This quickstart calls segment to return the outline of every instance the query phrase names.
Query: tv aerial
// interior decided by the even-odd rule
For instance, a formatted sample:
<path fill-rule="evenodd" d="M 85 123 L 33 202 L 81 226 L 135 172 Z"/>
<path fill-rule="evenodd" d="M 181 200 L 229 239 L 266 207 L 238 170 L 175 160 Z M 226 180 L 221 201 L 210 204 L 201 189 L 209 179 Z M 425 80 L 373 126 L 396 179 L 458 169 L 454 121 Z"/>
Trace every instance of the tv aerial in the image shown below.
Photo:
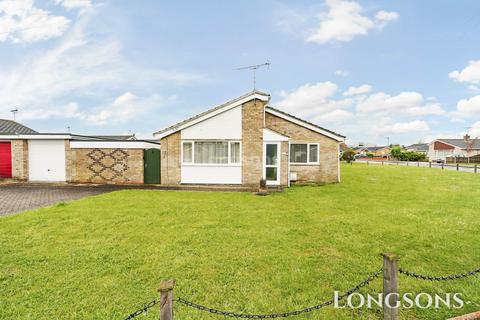
<path fill-rule="evenodd" d="M 251 70 L 253 74 L 253 90 L 257 89 L 256 88 L 256 70 L 257 70 L 263 67 L 267 67 L 267 69 L 270 67 L 271 63 L 267 61 L 266 63 L 254 65 L 246 66 L 237 68 L 236 70 Z"/>

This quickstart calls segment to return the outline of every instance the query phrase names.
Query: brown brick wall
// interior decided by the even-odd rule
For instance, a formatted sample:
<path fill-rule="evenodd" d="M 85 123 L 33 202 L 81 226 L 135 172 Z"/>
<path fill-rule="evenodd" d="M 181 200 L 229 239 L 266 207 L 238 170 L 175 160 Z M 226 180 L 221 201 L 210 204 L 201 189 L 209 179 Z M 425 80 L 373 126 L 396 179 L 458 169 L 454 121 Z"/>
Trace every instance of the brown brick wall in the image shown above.
<path fill-rule="evenodd" d="M 67 181 L 79 183 L 88 183 L 111 184 L 115 183 L 122 184 L 142 184 L 144 176 L 143 149 L 72 149 L 67 152 L 67 169 L 69 165 L 71 169 L 67 171 Z"/>
<path fill-rule="evenodd" d="M 161 146 L 161 184 L 166 185 L 177 185 L 181 183 L 181 158 L 180 160 L 181 152 L 180 146 L 181 141 L 180 136 L 181 138 L 180 131 L 164 138 L 160 140 Z"/>
<path fill-rule="evenodd" d="M 28 140 L 12 140 L 11 143 L 12 165 L 12 177 L 16 179 L 23 180 L 28 180 Z"/>
<path fill-rule="evenodd" d="M 320 147 L 320 165 L 290 165 L 290 171 L 297 172 L 298 182 L 310 182 L 325 183 L 338 182 L 338 154 L 339 142 L 320 134 L 276 116 L 266 113 L 266 127 L 288 136 L 291 138 L 291 143 L 319 143 Z"/>
<path fill-rule="evenodd" d="M 247 185 L 253 185 L 258 186 L 263 174 L 263 138 L 264 116 L 264 107 L 267 102 L 255 99 L 242 105 L 242 184 Z"/>
<path fill-rule="evenodd" d="M 70 142 L 69 140 L 65 140 L 65 158 L 66 176 L 66 180 L 67 182 L 71 182 L 72 180 L 72 150 L 70 147 Z"/>

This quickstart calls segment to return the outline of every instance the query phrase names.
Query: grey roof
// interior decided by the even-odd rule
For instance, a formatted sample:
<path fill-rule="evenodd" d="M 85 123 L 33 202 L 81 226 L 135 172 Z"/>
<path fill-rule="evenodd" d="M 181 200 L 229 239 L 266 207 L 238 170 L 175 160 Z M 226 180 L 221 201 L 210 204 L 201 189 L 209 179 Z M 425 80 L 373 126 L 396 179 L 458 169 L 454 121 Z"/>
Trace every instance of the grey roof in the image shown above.
<path fill-rule="evenodd" d="M 456 146 L 460 148 L 465 149 L 467 148 L 467 144 L 465 140 L 463 139 L 436 139 L 439 141 L 445 142 L 445 143 Z M 478 139 L 471 139 L 472 143 L 473 142 L 470 148 L 476 149 L 480 149 L 480 139 L 476 138 Z"/>
<path fill-rule="evenodd" d="M 416 143 L 418 144 L 413 144 L 406 147 L 407 149 L 411 149 L 417 151 L 428 151 L 429 147 L 430 146 L 426 143 Z"/>
<path fill-rule="evenodd" d="M 0 120 L 0 134 L 32 134 L 37 133 L 36 131 L 25 126 L 17 122 L 11 120 L 1 119 Z"/>
<path fill-rule="evenodd" d="M 249 92 L 239 97 L 235 98 L 215 107 L 210 109 L 206 111 L 179 122 L 175 124 L 155 132 L 155 134 L 159 134 L 170 130 L 201 117 L 215 111 L 224 107 L 227 105 L 234 103 L 247 97 L 253 94 L 257 94 L 267 96 L 265 97 L 270 97 L 270 95 L 266 93 L 256 90 Z"/>
<path fill-rule="evenodd" d="M 342 135 L 333 131 L 327 129 L 318 125 L 305 120 L 297 117 L 281 110 L 274 108 L 269 105 L 267 107 L 272 110 L 290 117 L 308 124 L 315 127 L 333 134 L 343 138 L 345 138 L 346 137 Z"/>
<path fill-rule="evenodd" d="M 130 135 L 94 135 L 90 136 L 82 135 L 72 134 L 72 139 L 75 140 L 81 140 L 90 141 L 94 140 L 117 141 L 132 141 L 137 140 L 134 134 Z"/>

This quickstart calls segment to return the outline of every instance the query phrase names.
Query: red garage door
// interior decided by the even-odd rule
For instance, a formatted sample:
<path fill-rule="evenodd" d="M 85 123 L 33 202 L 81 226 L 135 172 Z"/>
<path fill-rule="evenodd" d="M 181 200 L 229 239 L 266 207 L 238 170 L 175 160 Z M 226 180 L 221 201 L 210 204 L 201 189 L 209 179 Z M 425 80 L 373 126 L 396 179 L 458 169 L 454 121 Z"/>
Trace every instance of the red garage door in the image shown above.
<path fill-rule="evenodd" d="M 1 142 L 0 140 L 0 178 L 11 178 L 12 176 L 12 170 L 11 151 L 11 146 L 10 142 Z"/>

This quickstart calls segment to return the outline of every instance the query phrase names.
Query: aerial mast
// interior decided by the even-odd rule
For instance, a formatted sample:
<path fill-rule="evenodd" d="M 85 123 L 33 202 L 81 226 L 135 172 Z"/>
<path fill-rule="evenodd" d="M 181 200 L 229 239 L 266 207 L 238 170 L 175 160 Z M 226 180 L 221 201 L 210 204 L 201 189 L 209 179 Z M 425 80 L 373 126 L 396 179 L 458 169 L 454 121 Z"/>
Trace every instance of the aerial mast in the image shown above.
<path fill-rule="evenodd" d="M 266 63 L 254 65 L 242 67 L 237 68 L 236 70 L 251 70 L 253 74 L 253 90 L 257 89 L 256 88 L 256 70 L 262 67 L 265 67 L 270 68 L 268 67 L 272 64 L 271 63 L 267 61 Z"/>

